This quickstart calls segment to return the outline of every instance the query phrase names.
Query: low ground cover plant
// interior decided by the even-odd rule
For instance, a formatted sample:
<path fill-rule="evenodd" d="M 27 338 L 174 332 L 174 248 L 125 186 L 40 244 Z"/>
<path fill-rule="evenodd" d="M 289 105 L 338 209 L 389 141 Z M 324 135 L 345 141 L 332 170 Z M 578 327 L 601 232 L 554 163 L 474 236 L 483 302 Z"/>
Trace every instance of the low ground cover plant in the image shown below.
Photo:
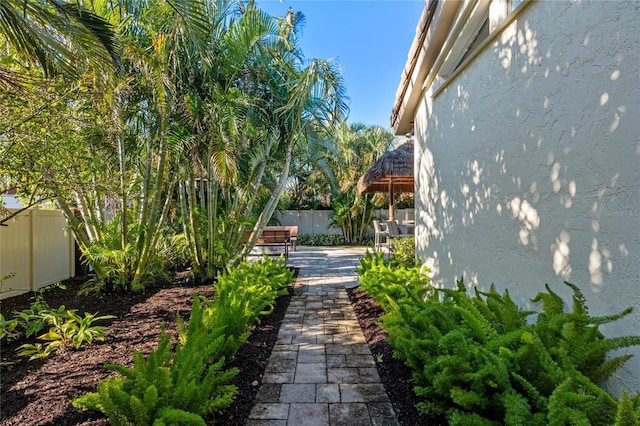
<path fill-rule="evenodd" d="M 74 406 L 99 411 L 105 414 L 113 425 L 126 424 L 144 425 L 179 424 L 204 425 L 204 417 L 230 405 L 238 390 L 228 382 L 239 372 L 235 369 L 224 369 L 226 365 L 249 335 L 251 329 L 261 316 L 270 313 L 277 297 L 285 293 L 294 273 L 287 268 L 282 259 L 277 260 L 265 257 L 262 261 L 242 264 L 236 268 L 230 268 L 219 274 L 214 286 L 214 295 L 210 300 L 195 294 L 192 310 L 188 322 L 178 321 L 178 339 L 173 350 L 170 336 L 163 331 L 158 348 L 146 357 L 141 353 L 135 353 L 133 369 L 117 365 L 105 365 L 109 369 L 118 372 L 120 376 L 107 379 L 99 384 L 97 392 L 91 392 L 73 401 Z"/>
<path fill-rule="evenodd" d="M 91 344 L 95 339 L 103 341 L 106 326 L 93 324 L 96 322 L 115 318 L 111 315 L 96 316 L 98 314 L 85 313 L 83 317 L 75 311 L 66 309 L 64 305 L 52 309 L 44 299 L 43 292 L 39 292 L 35 297 L 29 308 L 16 313 L 12 319 L 6 319 L 0 314 L 0 338 L 17 339 L 22 337 L 29 338 L 36 335 L 39 342 L 27 343 L 20 346 L 18 350 L 18 355 L 27 357 L 31 360 L 47 357 L 61 347 L 70 347 L 78 349 L 84 344 Z M 43 329 L 47 332 L 38 335 Z"/>
<path fill-rule="evenodd" d="M 412 368 L 416 394 L 422 399 L 417 408 L 423 413 L 445 414 L 451 425 L 563 425 L 567 424 L 582 425 L 636 424 L 640 418 L 640 395 L 630 398 L 625 393 L 619 401 L 600 386 L 631 356 L 623 355 L 609 358 L 609 353 L 613 350 L 640 344 L 640 336 L 605 338 L 597 327 L 619 319 L 631 312 L 631 308 L 617 314 L 605 317 L 590 317 L 583 294 L 574 284 L 566 283 L 574 292 L 572 309 L 566 312 L 564 301 L 548 287 L 532 300 L 543 305 L 540 312 L 524 311 L 514 303 L 507 292 L 499 294 L 492 285 L 490 292 L 476 291 L 472 297 L 468 294 L 463 281 L 459 280 L 457 289 L 439 289 L 411 284 L 405 269 L 380 265 L 380 259 L 370 258 L 359 269 L 362 288 L 379 301 L 386 313 L 380 320 L 398 357 Z M 537 313 L 535 321 L 528 320 Z"/>
<path fill-rule="evenodd" d="M 345 244 L 345 237 L 341 234 L 299 234 L 297 238 L 298 238 L 298 245 L 309 246 L 340 246 Z"/>

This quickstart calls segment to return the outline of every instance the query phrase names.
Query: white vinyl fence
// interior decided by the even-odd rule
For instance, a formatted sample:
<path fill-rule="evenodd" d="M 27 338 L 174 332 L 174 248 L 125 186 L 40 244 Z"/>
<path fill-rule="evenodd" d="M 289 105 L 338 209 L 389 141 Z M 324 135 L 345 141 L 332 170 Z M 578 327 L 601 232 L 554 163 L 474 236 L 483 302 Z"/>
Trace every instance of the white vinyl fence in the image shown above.
<path fill-rule="evenodd" d="M 13 273 L 13 276 L 5 281 L 0 285 L 0 299 L 14 296 L 31 291 L 35 291 L 45 286 L 56 283 L 75 275 L 74 241 L 72 235 L 66 229 L 67 223 L 61 211 L 29 209 L 21 213 L 12 220 L 6 222 L 6 226 L 0 226 L 0 278 Z"/>
<path fill-rule="evenodd" d="M 29 209 L 23 212 L 7 223 L 8 226 L 0 226 L 0 278 L 13 273 L 13 276 L 0 284 L 0 299 L 14 296 L 39 289 L 46 286 L 66 279 L 75 275 L 75 261 L 73 236 L 66 229 L 67 223 L 61 211 Z M 274 215 L 281 225 L 298 225 L 300 234 L 342 234 L 339 228 L 330 226 L 329 211 L 323 210 L 289 210 L 287 211 L 277 211 Z M 396 218 L 400 221 L 413 221 L 413 209 L 397 209 Z M 375 217 L 382 220 L 387 219 L 387 209 L 376 210 Z"/>

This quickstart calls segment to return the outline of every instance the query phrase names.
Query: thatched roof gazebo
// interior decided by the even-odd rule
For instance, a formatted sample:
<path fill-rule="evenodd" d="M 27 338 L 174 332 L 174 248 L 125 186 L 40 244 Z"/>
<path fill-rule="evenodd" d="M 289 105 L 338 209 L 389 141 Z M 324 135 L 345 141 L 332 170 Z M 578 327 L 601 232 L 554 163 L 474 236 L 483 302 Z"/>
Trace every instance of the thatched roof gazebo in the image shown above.
<path fill-rule="evenodd" d="M 395 220 L 393 210 L 394 201 L 393 197 L 393 193 L 414 192 L 414 149 L 413 140 L 409 140 L 394 150 L 388 152 L 381 156 L 359 180 L 357 186 L 357 190 L 359 194 L 368 193 L 385 192 L 389 192 L 389 220 Z"/>

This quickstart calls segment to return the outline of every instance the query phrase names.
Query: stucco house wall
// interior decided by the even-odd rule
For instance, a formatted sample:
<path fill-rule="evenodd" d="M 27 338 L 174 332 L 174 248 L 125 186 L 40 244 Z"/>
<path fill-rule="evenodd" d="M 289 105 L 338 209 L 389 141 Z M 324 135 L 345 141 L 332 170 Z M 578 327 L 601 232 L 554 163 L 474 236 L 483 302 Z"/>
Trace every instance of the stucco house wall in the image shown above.
<path fill-rule="evenodd" d="M 640 1 L 566 1 L 539 1 L 526 5 L 463 70 L 447 80 L 437 79 L 425 88 L 414 114 L 416 190 L 415 208 L 417 253 L 420 260 L 432 267 L 436 283 L 453 288 L 455 279 L 463 275 L 467 284 L 485 290 L 494 282 L 499 291 L 506 289 L 523 307 L 532 307 L 530 299 L 547 284 L 570 304 L 572 291 L 562 283 L 567 280 L 582 288 L 592 315 L 609 315 L 633 305 L 634 313 L 602 329 L 607 336 L 640 335 Z M 623 388 L 640 391 L 640 348 L 634 347 L 634 358 L 622 369 L 611 390 Z"/>

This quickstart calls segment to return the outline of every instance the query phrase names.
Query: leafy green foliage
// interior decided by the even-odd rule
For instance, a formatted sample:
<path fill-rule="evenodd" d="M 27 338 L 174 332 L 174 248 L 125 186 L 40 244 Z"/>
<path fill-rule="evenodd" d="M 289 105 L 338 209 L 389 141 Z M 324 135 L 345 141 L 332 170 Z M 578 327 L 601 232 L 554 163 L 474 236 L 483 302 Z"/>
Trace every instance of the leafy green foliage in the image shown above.
<path fill-rule="evenodd" d="M 20 336 L 21 333 L 16 329 L 20 322 L 15 318 L 11 319 L 7 319 L 0 313 L 0 340 L 4 338 L 10 339 L 14 339 Z"/>
<path fill-rule="evenodd" d="M 0 314 L 0 338 L 6 338 L 16 339 L 23 336 L 29 338 L 36 335 L 46 328 L 49 328 L 45 333 L 38 336 L 37 338 L 46 342 L 25 343 L 19 347 L 18 352 L 19 356 L 28 356 L 30 360 L 47 357 L 60 347 L 71 347 L 78 349 L 84 344 L 91 344 L 94 339 L 103 340 L 105 327 L 92 324 L 95 322 L 115 318 L 110 315 L 98 316 L 88 313 L 83 316 L 78 315 L 75 310 L 67 310 L 64 305 L 53 310 L 44 299 L 44 289 L 37 293 L 29 308 L 15 313 L 14 318 L 7 320 Z"/>
<path fill-rule="evenodd" d="M 412 266 L 405 266 L 393 259 L 387 260 L 382 252 L 371 253 L 367 251 L 364 257 L 360 259 L 360 264 L 356 269 L 362 289 L 379 302 L 386 312 L 389 308 L 389 303 L 398 303 L 402 304 L 405 299 L 416 299 L 417 303 L 433 293 L 429 278 L 426 274 L 427 270 Z"/>
<path fill-rule="evenodd" d="M 411 237 L 404 237 L 402 238 L 398 238 L 392 239 L 392 250 L 391 263 L 407 267 L 412 267 L 416 266 L 415 238 Z"/>
<path fill-rule="evenodd" d="M 343 235 L 335 234 L 298 234 L 298 245 L 311 246 L 339 246 L 345 244 L 345 239 Z"/>
<path fill-rule="evenodd" d="M 16 273 L 10 273 L 3 276 L 0 276 L 0 286 L 6 281 L 14 277 Z M 4 219 L 4 215 L 9 215 L 8 211 L 4 210 L 3 211 L 4 207 L 2 203 L 2 199 L 0 196 L 0 219 Z"/>
<path fill-rule="evenodd" d="M 317 208 L 319 204 L 332 207 L 330 217 L 332 225 L 341 228 L 345 244 L 364 244 L 368 242 L 368 235 L 375 208 L 383 205 L 384 196 L 364 194 L 360 196 L 357 192 L 358 178 L 363 175 L 380 156 L 390 148 L 394 141 L 394 137 L 392 133 L 378 126 L 366 126 L 360 123 L 348 124 L 342 122 L 331 128 L 313 129 L 307 137 L 308 144 L 299 148 L 292 164 L 291 180 L 293 184 L 288 187 L 289 209 Z"/>
<path fill-rule="evenodd" d="M 346 243 L 351 244 L 362 244 L 366 241 L 368 229 L 373 219 L 375 207 L 372 203 L 368 202 L 369 196 L 356 196 L 355 187 L 352 187 L 348 192 L 344 193 L 334 194 L 333 209 L 329 215 L 330 225 L 341 229 Z"/>
<path fill-rule="evenodd" d="M 39 332 L 44 328 L 45 324 L 44 318 L 42 317 L 41 313 L 52 311 L 48 304 L 44 299 L 43 293 L 39 292 L 35 297 L 35 300 L 31 303 L 30 307 L 20 312 L 16 312 L 16 317 L 24 331 L 26 338 Z"/>
<path fill-rule="evenodd" d="M 44 298 L 42 289 L 36 295 L 34 299 L 31 303 L 30 307 L 20 312 L 15 312 L 13 319 L 7 319 L 0 314 L 0 339 L 6 337 L 9 339 L 16 339 L 24 335 L 28 337 L 42 330 L 45 326 L 45 322 L 40 313 L 51 310 Z"/>
<path fill-rule="evenodd" d="M 294 275 L 281 261 L 265 257 L 262 261 L 251 263 L 242 263 L 238 268 L 228 269 L 219 275 L 214 287 L 215 295 L 211 301 L 196 294 L 187 326 L 180 318 L 178 322 L 178 344 L 172 357 L 170 336 L 163 332 L 158 348 L 145 359 L 142 353 L 135 353 L 133 369 L 117 365 L 106 365 L 123 376 L 107 379 L 99 384 L 97 392 L 89 393 L 73 401 L 74 406 L 100 411 L 109 417 L 112 424 L 134 424 L 138 425 L 181 424 L 204 425 L 203 417 L 230 405 L 237 392 L 236 387 L 227 383 L 238 373 L 237 369 L 224 370 L 225 361 L 231 359 L 249 334 L 251 324 L 258 320 L 260 315 L 267 314 L 272 310 L 275 299 L 285 292 Z"/>
<path fill-rule="evenodd" d="M 627 390 L 623 388 L 621 397 L 618 406 L 618 410 L 616 414 L 615 426 L 636 426 L 640 425 L 640 394 L 637 394 L 634 398 L 630 398 Z"/>
<path fill-rule="evenodd" d="M 167 247 L 170 243 L 159 234 L 157 248 L 146 255 L 150 258 L 149 264 L 140 277 L 134 280 L 141 257 L 140 246 L 136 242 L 147 231 L 143 228 L 128 218 L 127 241 L 123 244 L 120 226 L 122 222 L 120 214 L 113 219 L 107 222 L 101 222 L 95 225 L 102 238 L 98 239 L 83 247 L 83 260 L 92 265 L 101 265 L 96 271 L 96 282 L 90 282 L 82 289 L 94 291 L 100 289 L 126 288 L 130 287 L 134 290 L 142 290 L 147 283 L 160 279 L 169 279 L 165 266 L 167 260 L 173 253 L 169 252 Z"/>
<path fill-rule="evenodd" d="M 598 330 L 598 326 L 620 319 L 632 310 L 628 309 L 618 314 L 599 318 L 589 316 L 584 296 L 574 284 L 566 283 L 574 292 L 572 310 L 566 313 L 562 299 L 547 286 L 547 292 L 540 293 L 532 300 L 543 304 L 535 322 L 526 321 L 533 312 L 524 311 L 516 305 L 507 292 L 499 294 L 492 285 L 489 292 L 475 291 L 475 296 L 469 296 L 463 281 L 458 281 L 456 289 L 437 289 L 429 291 L 423 286 L 412 285 L 403 267 L 394 269 L 379 255 L 367 255 L 358 269 L 363 289 L 380 302 L 386 313 L 380 321 L 389 335 L 389 340 L 396 350 L 395 355 L 412 368 L 416 393 L 422 399 L 417 408 L 422 412 L 446 415 L 451 425 L 480 424 L 532 425 L 561 424 L 610 425 L 622 409 L 627 413 L 634 411 L 633 403 L 624 402 L 625 406 L 598 386 L 627 360 L 628 356 L 606 358 L 611 350 L 640 344 L 639 336 L 607 338 Z"/>
<path fill-rule="evenodd" d="M 142 353 L 135 353 L 133 368 L 107 364 L 106 367 L 119 373 L 122 377 L 109 378 L 99 384 L 97 393 L 89 393 L 73 401 L 74 406 L 100 411 L 109 417 L 112 424 L 125 424 L 148 425 L 164 422 L 170 424 L 177 418 L 184 418 L 190 424 L 205 424 L 202 416 L 229 405 L 237 391 L 236 387 L 226 383 L 237 374 L 237 370 L 221 371 L 225 358 L 220 353 L 226 339 L 223 327 L 212 331 L 205 328 L 203 324 L 203 312 L 199 298 L 195 297 L 185 344 L 179 345 L 172 360 L 170 336 L 163 333 L 158 348 L 145 359 Z"/>
<path fill-rule="evenodd" d="M 293 272 L 287 268 L 283 259 L 274 259 L 264 256 L 261 261 L 252 263 L 243 262 L 236 268 L 229 268 L 219 274 L 214 285 L 215 298 L 210 301 L 204 299 L 206 303 L 205 312 L 205 323 L 209 328 L 224 325 L 225 331 L 230 337 L 227 348 L 224 352 L 227 357 L 231 357 L 250 334 L 250 326 L 259 320 L 259 316 L 268 314 L 273 311 L 273 305 L 276 298 L 287 293 L 287 286 L 292 280 Z"/>
<path fill-rule="evenodd" d="M 63 305 L 55 309 L 44 309 L 39 312 L 27 329 L 32 330 L 31 324 L 38 324 L 38 327 L 49 327 L 48 331 L 37 338 L 47 343 L 27 343 L 20 346 L 18 354 L 22 356 L 29 356 L 30 360 L 47 357 L 60 347 L 72 347 L 78 350 L 82 344 L 92 344 L 94 339 L 105 340 L 104 331 L 106 327 L 92 324 L 96 321 L 111 319 L 116 317 L 110 315 L 98 316 L 86 312 L 83 318 L 73 310 L 67 310 Z"/>

